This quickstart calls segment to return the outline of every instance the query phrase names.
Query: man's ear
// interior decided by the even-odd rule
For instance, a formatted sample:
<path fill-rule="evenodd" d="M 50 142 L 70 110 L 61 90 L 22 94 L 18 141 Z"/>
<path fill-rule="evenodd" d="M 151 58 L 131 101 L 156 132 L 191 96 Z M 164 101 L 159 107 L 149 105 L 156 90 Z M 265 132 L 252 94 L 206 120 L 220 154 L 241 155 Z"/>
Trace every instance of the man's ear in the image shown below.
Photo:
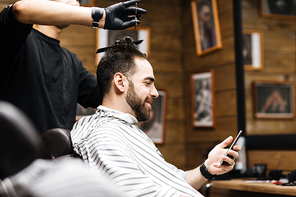
<path fill-rule="evenodd" d="M 116 87 L 118 91 L 123 92 L 125 91 L 127 85 L 127 81 L 125 76 L 124 75 L 120 73 L 116 73 L 114 76 L 114 82 Z"/>

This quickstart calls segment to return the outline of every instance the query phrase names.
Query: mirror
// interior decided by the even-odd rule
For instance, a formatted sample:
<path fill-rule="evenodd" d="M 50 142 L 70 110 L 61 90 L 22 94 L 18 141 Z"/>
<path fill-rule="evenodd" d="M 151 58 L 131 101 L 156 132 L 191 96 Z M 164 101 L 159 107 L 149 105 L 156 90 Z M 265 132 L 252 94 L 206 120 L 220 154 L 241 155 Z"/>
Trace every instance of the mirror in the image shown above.
<path fill-rule="evenodd" d="M 261 15 L 264 12 L 259 9 L 266 9 L 265 0 L 256 1 L 238 0 L 233 1 L 234 18 L 235 40 L 236 62 L 237 95 L 238 115 L 238 127 L 243 130 L 246 138 L 246 145 L 248 150 L 256 149 L 259 150 L 287 150 L 296 149 L 296 145 L 295 141 L 296 137 L 296 122 L 294 116 L 288 119 L 278 118 L 261 119 L 254 116 L 254 96 L 252 86 L 253 82 L 257 80 L 272 81 L 294 81 L 295 65 L 295 36 L 293 26 L 295 26 L 295 21 L 289 20 L 287 17 L 283 18 L 272 18 Z M 243 31 L 245 29 L 262 31 L 262 36 L 264 41 L 263 48 L 263 61 L 265 64 L 262 69 L 246 70 L 244 67 L 243 50 Z M 291 94 L 292 102 L 294 102 L 294 94 Z M 293 104 L 292 109 L 296 108 Z"/>

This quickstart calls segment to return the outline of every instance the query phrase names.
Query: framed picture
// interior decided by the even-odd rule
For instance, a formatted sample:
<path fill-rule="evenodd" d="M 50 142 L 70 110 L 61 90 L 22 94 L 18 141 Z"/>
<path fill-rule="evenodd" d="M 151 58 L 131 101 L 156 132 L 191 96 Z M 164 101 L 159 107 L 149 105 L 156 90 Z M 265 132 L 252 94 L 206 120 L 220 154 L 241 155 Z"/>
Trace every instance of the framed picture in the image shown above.
<path fill-rule="evenodd" d="M 279 82 L 275 81 L 275 82 L 254 81 L 253 85 L 254 107 L 255 118 L 294 118 L 294 82 Z"/>
<path fill-rule="evenodd" d="M 77 103 L 76 114 L 76 121 L 83 117 L 84 116 L 86 116 L 94 114 L 96 112 L 96 108 L 92 108 L 88 107 L 89 108 L 84 108 L 84 107 Z"/>
<path fill-rule="evenodd" d="M 149 138 L 156 144 L 163 144 L 164 142 L 165 121 L 166 103 L 166 91 L 160 90 L 157 92 L 159 93 L 159 97 L 155 99 L 153 103 L 152 104 L 152 111 L 151 111 L 149 120 L 143 122 L 139 122 L 138 125 L 139 128 L 146 133 Z"/>
<path fill-rule="evenodd" d="M 136 31 L 134 31 L 134 27 L 123 30 L 111 30 L 97 29 L 96 36 L 96 49 L 109 46 L 114 45 L 115 40 L 118 39 L 123 39 L 128 36 L 129 37 L 134 41 L 139 40 L 143 40 L 142 44 L 137 45 L 139 50 L 144 53 L 149 57 L 150 51 L 150 28 L 146 27 L 137 27 Z M 96 64 L 98 63 L 101 58 L 104 54 L 105 53 L 99 53 L 97 54 L 96 55 Z"/>
<path fill-rule="evenodd" d="M 295 20 L 296 18 L 296 2 L 293 0 L 260 0 L 260 13 L 262 17 L 272 18 L 287 19 Z"/>
<path fill-rule="evenodd" d="M 94 6 L 94 1 L 96 0 L 79 0 L 79 2 L 81 6 L 90 7 Z"/>
<path fill-rule="evenodd" d="M 263 43 L 262 32 L 257 30 L 243 30 L 243 50 L 244 66 L 245 70 L 258 70 L 263 69 Z"/>
<path fill-rule="evenodd" d="M 191 75 L 191 85 L 192 91 L 191 89 L 192 95 L 192 122 L 194 127 L 209 127 L 214 128 L 215 126 L 215 115 L 214 110 L 215 112 L 214 90 L 215 85 L 214 82 L 214 70 L 211 69 L 211 70 L 195 73 Z"/>
<path fill-rule="evenodd" d="M 216 0 L 195 0 L 191 2 L 192 14 L 194 27 L 196 46 L 198 56 L 199 55 L 203 55 L 212 51 L 222 48 L 221 36 L 220 31 L 220 27 L 218 15 L 217 6 Z"/>

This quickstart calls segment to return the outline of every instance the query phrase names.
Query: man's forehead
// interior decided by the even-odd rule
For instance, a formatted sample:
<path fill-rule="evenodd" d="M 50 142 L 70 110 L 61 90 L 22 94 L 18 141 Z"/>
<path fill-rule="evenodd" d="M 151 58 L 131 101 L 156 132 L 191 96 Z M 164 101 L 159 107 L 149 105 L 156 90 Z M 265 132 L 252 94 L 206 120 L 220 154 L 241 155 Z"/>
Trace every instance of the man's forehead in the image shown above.
<path fill-rule="evenodd" d="M 144 70 L 148 71 L 150 70 L 153 74 L 153 69 L 151 65 L 148 60 L 147 60 L 143 58 L 137 58 L 136 56 L 135 61 L 135 63 L 137 67 L 138 72 L 139 71 Z"/>
<path fill-rule="evenodd" d="M 135 63 L 137 67 L 136 71 L 135 71 L 134 75 L 137 76 L 137 75 L 142 77 L 143 79 L 152 80 L 150 81 L 155 81 L 155 78 L 153 73 L 153 69 L 150 63 L 145 59 L 139 58 L 135 58 Z"/>

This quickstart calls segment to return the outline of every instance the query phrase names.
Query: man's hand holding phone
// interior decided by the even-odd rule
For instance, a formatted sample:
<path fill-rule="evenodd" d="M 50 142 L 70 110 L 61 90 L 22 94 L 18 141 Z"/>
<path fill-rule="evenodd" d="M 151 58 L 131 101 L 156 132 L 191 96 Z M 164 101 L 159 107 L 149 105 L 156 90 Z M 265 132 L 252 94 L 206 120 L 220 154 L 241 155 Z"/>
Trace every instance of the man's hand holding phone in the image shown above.
<path fill-rule="evenodd" d="M 228 154 L 229 150 L 233 150 L 234 145 L 236 144 L 238 140 L 242 133 L 242 130 L 240 130 L 236 137 L 233 141 L 232 143 L 225 154 L 225 156 L 229 157 L 229 158 L 233 159 L 233 156 L 232 156 Z M 227 162 L 222 159 L 220 163 L 222 165 L 229 165 Z"/>
<path fill-rule="evenodd" d="M 236 137 L 234 140 L 231 136 L 226 139 L 222 142 L 214 147 L 211 151 L 208 156 L 208 158 L 204 163 L 209 173 L 213 175 L 220 175 L 228 172 L 233 169 L 233 168 L 235 164 L 235 160 L 239 155 L 239 153 L 237 153 L 241 150 L 241 146 L 235 145 L 238 139 L 241 134 L 241 130 Z M 226 147 L 230 147 L 226 150 L 225 152 Z M 222 159 L 221 161 L 221 157 L 222 155 Z"/>

